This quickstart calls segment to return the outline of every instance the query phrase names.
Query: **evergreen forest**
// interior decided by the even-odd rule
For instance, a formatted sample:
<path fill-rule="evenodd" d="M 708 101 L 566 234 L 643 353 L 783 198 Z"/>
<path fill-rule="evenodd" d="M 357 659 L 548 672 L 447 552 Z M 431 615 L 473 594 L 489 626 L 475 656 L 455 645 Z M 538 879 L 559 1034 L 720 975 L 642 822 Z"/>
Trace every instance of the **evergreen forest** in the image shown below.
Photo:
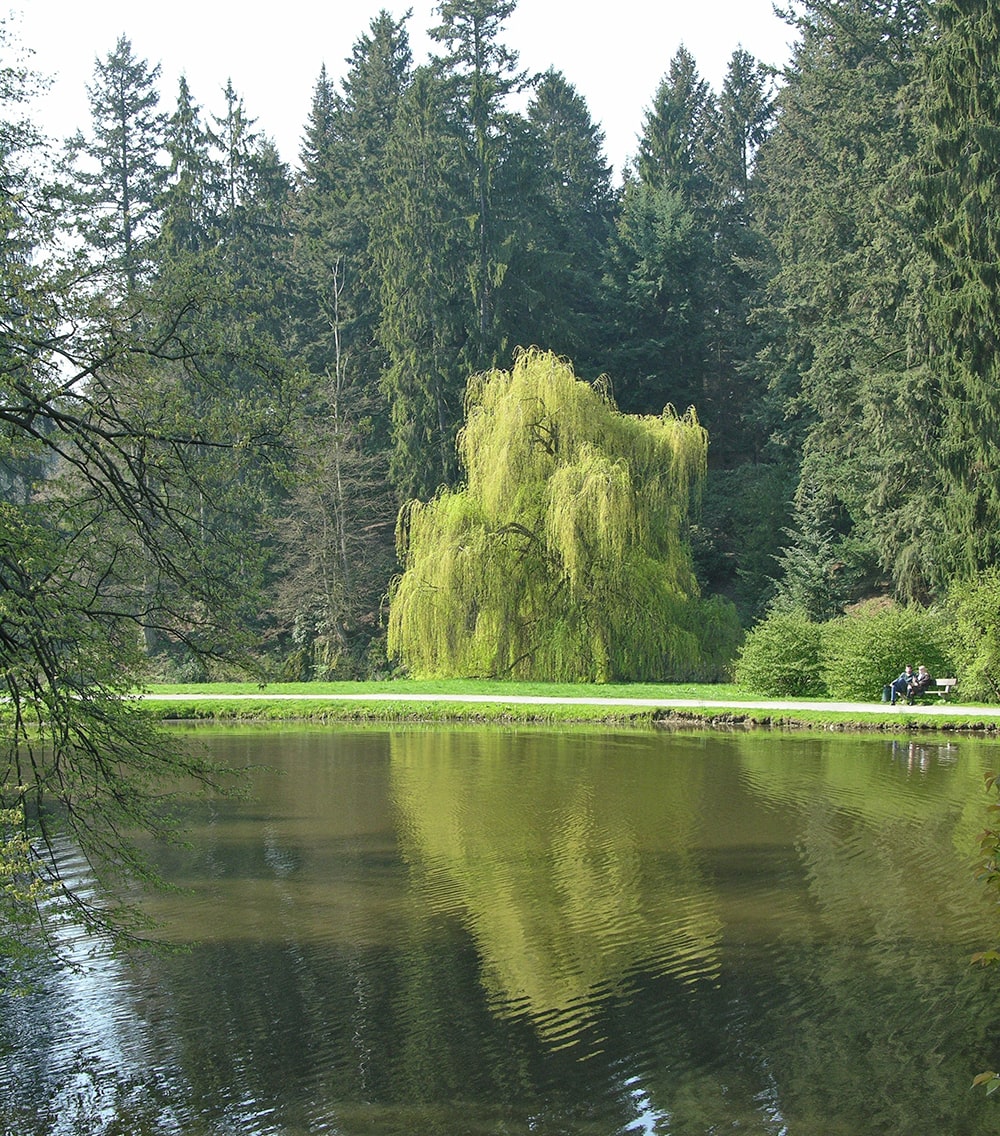
<path fill-rule="evenodd" d="M 703 599 L 719 624 L 748 630 L 777 610 L 825 621 L 869 600 L 927 609 L 992 569 L 1000 541 L 1000 211 L 1000 2 L 981 0 L 793 0 L 785 14 L 794 51 L 780 74 L 736 47 L 720 90 L 713 90 L 681 47 L 636 115 L 637 150 L 617 185 L 585 100 L 557 69 L 528 76 L 504 40 L 515 0 L 441 0 L 430 59 L 413 60 L 406 18 L 382 12 L 359 31 L 341 75 L 321 70 L 303 118 L 299 160 L 289 168 L 230 83 L 211 106 L 182 79 L 176 91 L 161 91 L 156 62 L 137 58 L 125 34 L 96 62 L 78 134 L 66 140 L 41 139 L 25 107 L 34 82 L 20 46 L 0 24 L 0 213 L 6 237 L 0 255 L 0 646 L 9 690 L 124 688 L 138 673 L 180 682 L 253 672 L 264 680 L 356 679 L 395 673 L 386 598 L 399 586 L 401 534 L 417 515 L 410 501 L 461 507 L 468 477 L 487 487 L 498 461 L 477 461 L 497 440 L 465 432 L 466 417 L 485 397 L 473 377 L 514 370 L 525 352 L 550 353 L 627 416 L 705 431 L 695 491 L 676 518 L 690 553 L 682 562 L 685 595 Z M 600 592 L 610 606 L 641 602 L 645 567 Z M 627 661 L 592 673 L 634 679 Z M 501 523 L 515 534 L 524 517 L 507 507 Z M 675 662 L 662 679 L 684 672 L 682 637 Z M 581 649 L 570 625 L 559 651 Z M 717 650 L 708 677 L 726 672 Z"/>

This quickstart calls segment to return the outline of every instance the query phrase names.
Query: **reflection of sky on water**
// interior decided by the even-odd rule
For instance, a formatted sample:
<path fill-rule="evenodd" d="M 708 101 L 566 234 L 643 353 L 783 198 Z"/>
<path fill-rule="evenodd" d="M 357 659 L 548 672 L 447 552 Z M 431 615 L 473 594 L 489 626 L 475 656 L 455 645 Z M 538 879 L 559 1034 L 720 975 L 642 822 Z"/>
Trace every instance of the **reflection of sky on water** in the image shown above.
<path fill-rule="evenodd" d="M 623 1087 L 629 1098 L 630 1104 L 636 1115 L 635 1120 L 630 1123 L 626 1131 L 644 1136 L 660 1136 L 669 1131 L 671 1115 L 669 1111 L 664 1111 L 656 1106 L 649 1092 L 643 1085 L 640 1077 L 634 1076 L 625 1080 Z"/>
<path fill-rule="evenodd" d="M 162 1073 L 162 1064 L 151 1052 L 149 1023 L 142 1017 L 128 966 L 113 956 L 106 945 L 70 923 L 55 922 L 51 929 L 53 945 L 65 964 L 35 976 L 36 991 L 23 997 L 5 1000 L 0 1057 L 0 1083 L 7 1086 L 3 1108 L 19 1107 L 35 1113 L 41 1105 L 50 1117 L 47 1132 L 56 1135 L 104 1130 L 136 1094 L 148 1093 Z M 63 875 L 84 899 L 92 900 L 85 861 L 64 849 L 60 860 Z M 170 1131 L 169 1116 L 161 1116 L 162 1132 Z"/>

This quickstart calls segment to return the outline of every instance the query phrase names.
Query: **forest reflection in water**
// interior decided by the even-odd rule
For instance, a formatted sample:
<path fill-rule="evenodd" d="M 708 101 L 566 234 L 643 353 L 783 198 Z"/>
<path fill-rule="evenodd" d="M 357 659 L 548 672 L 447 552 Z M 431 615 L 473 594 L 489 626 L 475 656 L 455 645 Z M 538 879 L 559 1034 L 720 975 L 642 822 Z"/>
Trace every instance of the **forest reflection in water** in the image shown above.
<path fill-rule="evenodd" d="M 969 967 L 969 955 L 1000 936 L 970 865 L 987 815 L 982 773 L 996 767 L 997 743 L 832 736 L 536 729 L 414 728 L 209 731 L 193 735 L 233 765 L 258 765 L 252 799 L 191 805 L 191 850 L 165 859 L 168 875 L 186 890 L 152 903 L 170 938 L 196 944 L 188 953 L 118 962 L 97 954 L 82 972 L 48 975 L 37 994 L 4 1004 L 0 1038 L 0 1130 L 12 1136 L 71 1133 L 503 1133 L 708 1133 L 726 1129 L 759 1134 L 993 1133 L 998 1102 L 970 1090 L 972 1076 L 999 1060 L 993 975 Z M 67 943 L 83 960 L 93 944 Z"/>

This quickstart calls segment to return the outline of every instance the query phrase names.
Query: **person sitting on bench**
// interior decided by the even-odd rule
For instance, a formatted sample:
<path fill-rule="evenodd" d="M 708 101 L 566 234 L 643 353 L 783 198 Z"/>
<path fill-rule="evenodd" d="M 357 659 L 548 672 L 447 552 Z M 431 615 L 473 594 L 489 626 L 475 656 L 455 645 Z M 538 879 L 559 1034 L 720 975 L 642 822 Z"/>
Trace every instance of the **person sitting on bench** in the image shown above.
<path fill-rule="evenodd" d="M 897 699 L 901 699 L 907 696 L 909 685 L 915 678 L 912 665 L 907 664 L 903 672 L 894 680 L 883 688 L 882 701 L 896 703 Z"/>
<path fill-rule="evenodd" d="M 912 678 L 907 687 L 906 696 L 908 704 L 913 704 L 914 698 L 923 694 L 931 684 L 932 679 L 927 669 L 923 664 L 918 667 L 917 675 Z"/>

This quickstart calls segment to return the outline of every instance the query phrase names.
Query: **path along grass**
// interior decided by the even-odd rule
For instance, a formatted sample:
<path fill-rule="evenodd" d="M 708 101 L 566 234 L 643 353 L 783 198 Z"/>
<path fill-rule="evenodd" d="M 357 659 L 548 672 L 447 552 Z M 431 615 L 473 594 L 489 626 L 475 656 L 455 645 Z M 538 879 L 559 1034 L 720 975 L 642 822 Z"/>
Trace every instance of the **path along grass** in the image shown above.
<path fill-rule="evenodd" d="M 477 680 L 401 681 L 274 684 L 232 683 L 151 686 L 143 695 L 151 712 L 164 720 L 212 720 L 220 723 L 256 721 L 405 722 L 491 721 L 509 723 L 598 723 L 624 725 L 679 724 L 745 727 L 852 729 L 891 731 L 922 729 L 997 732 L 1000 728 L 1000 707 L 942 704 L 911 707 L 839 702 L 832 700 L 784 700 L 756 699 L 731 684 L 572 684 L 508 683 Z"/>

